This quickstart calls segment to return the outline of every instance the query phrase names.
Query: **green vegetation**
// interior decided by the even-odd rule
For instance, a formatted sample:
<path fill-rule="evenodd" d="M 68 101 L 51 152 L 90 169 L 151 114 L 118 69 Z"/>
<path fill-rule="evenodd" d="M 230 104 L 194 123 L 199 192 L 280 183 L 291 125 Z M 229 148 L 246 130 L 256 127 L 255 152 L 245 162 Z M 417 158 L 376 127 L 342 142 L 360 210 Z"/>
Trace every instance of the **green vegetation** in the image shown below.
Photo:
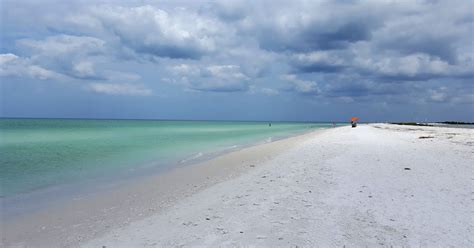
<path fill-rule="evenodd" d="M 439 123 L 443 124 L 458 125 L 474 125 L 474 123 L 472 122 L 466 122 L 450 121 L 446 121 L 442 122 L 436 122 Z"/>

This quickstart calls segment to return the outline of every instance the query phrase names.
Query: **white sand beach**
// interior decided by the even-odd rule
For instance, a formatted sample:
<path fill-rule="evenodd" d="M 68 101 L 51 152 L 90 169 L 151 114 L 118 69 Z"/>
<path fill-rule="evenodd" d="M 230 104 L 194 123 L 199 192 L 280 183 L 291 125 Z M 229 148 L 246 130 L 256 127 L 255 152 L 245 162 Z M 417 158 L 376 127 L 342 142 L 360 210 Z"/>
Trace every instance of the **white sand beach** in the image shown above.
<path fill-rule="evenodd" d="M 474 190 L 473 159 L 474 129 L 464 129 L 390 125 L 380 124 L 376 125 L 362 125 L 356 128 L 342 127 L 315 134 L 272 159 L 259 164 L 237 177 L 217 184 L 181 200 L 175 205 L 160 213 L 111 231 L 82 245 L 84 247 L 140 247 L 203 246 L 326 247 L 404 246 L 419 247 L 473 247 Z"/>
<path fill-rule="evenodd" d="M 61 206 L 3 225 L 3 242 L 6 247 L 186 247 L 194 246 L 323 247 L 409 246 L 414 247 L 473 247 L 474 190 L 473 159 L 474 129 L 435 127 L 403 126 L 383 124 L 370 124 L 355 128 L 345 127 L 323 130 L 287 139 L 243 149 L 197 165 L 180 168 L 165 175 L 151 176 L 139 182 L 100 192 Z"/>

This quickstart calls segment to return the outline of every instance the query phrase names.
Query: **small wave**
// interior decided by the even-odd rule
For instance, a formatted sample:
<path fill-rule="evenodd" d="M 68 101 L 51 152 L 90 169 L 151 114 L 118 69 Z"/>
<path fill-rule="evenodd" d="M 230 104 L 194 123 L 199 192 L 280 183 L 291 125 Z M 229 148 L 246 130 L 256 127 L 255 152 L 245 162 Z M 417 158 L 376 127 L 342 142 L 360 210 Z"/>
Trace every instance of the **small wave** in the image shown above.
<path fill-rule="evenodd" d="M 227 149 L 233 149 L 239 147 L 237 145 L 233 145 L 226 148 Z"/>
<path fill-rule="evenodd" d="M 270 137 L 266 139 L 265 142 L 268 143 L 272 142 L 273 138 L 272 140 L 272 137 Z"/>
<path fill-rule="evenodd" d="M 204 155 L 203 154 L 202 152 L 201 152 L 199 152 L 190 157 L 182 160 L 181 159 L 180 163 L 185 163 L 192 160 L 196 159 Z"/>

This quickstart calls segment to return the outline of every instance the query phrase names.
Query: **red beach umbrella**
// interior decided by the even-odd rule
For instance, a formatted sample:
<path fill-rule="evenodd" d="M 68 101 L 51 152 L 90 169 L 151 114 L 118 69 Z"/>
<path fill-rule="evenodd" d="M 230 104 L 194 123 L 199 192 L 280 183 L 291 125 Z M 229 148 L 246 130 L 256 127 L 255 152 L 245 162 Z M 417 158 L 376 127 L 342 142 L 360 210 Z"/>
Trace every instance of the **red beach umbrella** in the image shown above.
<path fill-rule="evenodd" d="M 353 117 L 352 116 L 351 121 L 356 121 L 360 119 L 357 117 Z"/>

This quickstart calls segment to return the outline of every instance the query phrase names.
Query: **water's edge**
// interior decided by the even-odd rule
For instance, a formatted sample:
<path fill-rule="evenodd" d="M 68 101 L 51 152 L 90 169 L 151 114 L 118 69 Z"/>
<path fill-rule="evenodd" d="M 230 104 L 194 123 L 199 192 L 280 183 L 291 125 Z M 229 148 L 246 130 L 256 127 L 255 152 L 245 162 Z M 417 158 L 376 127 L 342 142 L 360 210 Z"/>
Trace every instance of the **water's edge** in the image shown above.
<path fill-rule="evenodd" d="M 161 164 L 160 161 L 151 162 L 151 166 L 147 166 L 146 169 L 142 169 L 138 171 L 131 171 L 125 175 L 117 175 L 108 177 L 106 181 L 93 179 L 67 184 L 61 184 L 27 193 L 20 194 L 10 197 L 4 197 L 0 199 L 2 203 L 2 218 L 7 219 L 11 219 L 46 209 L 51 206 L 60 204 L 77 199 L 80 199 L 88 195 L 122 186 L 126 184 L 135 182 L 145 177 L 155 176 L 162 173 L 166 173 L 175 169 L 198 164 L 224 155 L 250 147 L 266 143 L 270 143 L 289 138 L 306 134 L 318 130 L 328 128 L 319 127 L 295 133 L 275 137 L 270 140 L 269 139 L 259 140 L 238 145 L 234 145 L 225 149 L 215 150 L 210 152 L 194 154 L 190 157 L 182 157 L 176 160 L 168 162 L 168 166 L 153 166 L 153 163 Z"/>

